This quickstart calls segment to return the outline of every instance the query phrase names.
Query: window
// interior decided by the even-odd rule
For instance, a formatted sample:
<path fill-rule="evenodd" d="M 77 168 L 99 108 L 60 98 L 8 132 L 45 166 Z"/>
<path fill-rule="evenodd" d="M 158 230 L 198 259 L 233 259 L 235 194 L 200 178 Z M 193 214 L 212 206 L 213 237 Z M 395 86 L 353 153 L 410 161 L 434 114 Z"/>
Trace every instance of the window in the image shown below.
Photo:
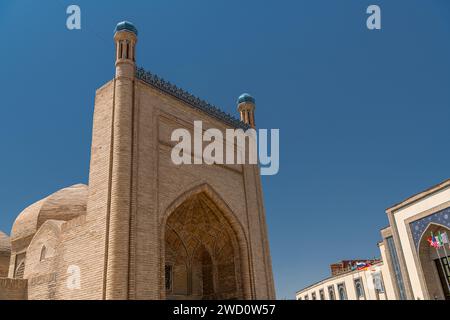
<path fill-rule="evenodd" d="M 172 280 L 173 270 L 171 265 L 166 265 L 165 268 L 165 287 L 167 291 L 171 291 L 172 289 Z"/>
<path fill-rule="evenodd" d="M 450 301 L 450 292 L 449 288 L 444 285 L 448 284 L 450 280 L 450 270 L 449 257 L 445 256 L 444 257 L 436 259 L 434 261 L 437 271 L 438 279 L 440 280 L 442 287 L 445 299 Z M 446 254 L 446 250 L 444 246 L 444 248 Z"/>
<path fill-rule="evenodd" d="M 359 299 L 364 299 L 365 296 L 364 291 L 363 284 L 361 278 L 358 278 L 354 280 L 355 289 L 356 297 L 359 301 Z"/>
<path fill-rule="evenodd" d="M 40 256 L 40 260 L 41 262 L 45 260 L 46 258 L 46 254 L 47 250 L 45 245 L 44 245 L 41 250 Z"/>
<path fill-rule="evenodd" d="M 342 284 L 338 284 L 338 289 L 339 299 L 342 300 L 347 300 L 347 297 L 345 285 L 344 283 L 340 283 Z"/>
<path fill-rule="evenodd" d="M 302 297 L 299 296 L 297 299 L 298 300 L 302 300 Z"/>
<path fill-rule="evenodd" d="M 373 281 L 375 289 L 378 293 L 384 293 L 384 287 L 381 273 L 380 272 L 376 272 L 378 273 L 373 274 Z"/>
<path fill-rule="evenodd" d="M 18 279 L 23 279 L 25 267 L 25 263 L 23 262 L 21 262 L 16 270 L 16 276 L 14 276 Z"/>
<path fill-rule="evenodd" d="M 335 300 L 335 291 L 333 286 L 329 286 L 328 288 L 329 300 Z"/>
<path fill-rule="evenodd" d="M 304 300 L 309 300 L 309 296 L 307 295 L 306 294 Z"/>
<path fill-rule="evenodd" d="M 392 236 L 387 238 L 386 239 L 391 259 L 395 275 L 396 282 L 397 286 L 399 292 L 400 300 L 406 300 L 406 296 L 405 291 L 400 265 L 397 254 L 394 241 Z"/>
<path fill-rule="evenodd" d="M 312 300 L 316 300 L 316 294 L 314 291 L 312 294 Z"/>
<path fill-rule="evenodd" d="M 319 292 L 320 300 L 325 300 L 325 298 L 324 289 L 320 289 Z"/>

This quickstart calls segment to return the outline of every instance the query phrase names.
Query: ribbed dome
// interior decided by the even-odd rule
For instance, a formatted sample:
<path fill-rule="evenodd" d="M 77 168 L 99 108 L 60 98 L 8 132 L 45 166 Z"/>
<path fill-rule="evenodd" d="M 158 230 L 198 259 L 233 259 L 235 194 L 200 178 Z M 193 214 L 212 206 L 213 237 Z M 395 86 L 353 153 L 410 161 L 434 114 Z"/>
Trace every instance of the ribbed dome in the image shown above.
<path fill-rule="evenodd" d="M 10 253 L 11 249 L 10 239 L 9 236 L 1 231 L 0 232 L 0 254 L 3 253 Z"/>
<path fill-rule="evenodd" d="M 48 220 L 60 220 L 67 221 L 86 213 L 87 198 L 88 192 L 88 187 L 82 184 L 78 184 L 73 186 L 62 189 L 28 207 L 20 213 L 14 223 L 11 234 L 11 240 L 14 241 L 34 235 L 43 223 Z M 31 242 L 31 236 L 29 240 Z"/>
<path fill-rule="evenodd" d="M 128 31 L 134 33 L 137 37 L 138 33 L 138 32 L 135 26 L 130 22 L 126 21 L 123 21 L 118 23 L 115 29 L 115 32 L 121 31 L 123 30 Z"/>

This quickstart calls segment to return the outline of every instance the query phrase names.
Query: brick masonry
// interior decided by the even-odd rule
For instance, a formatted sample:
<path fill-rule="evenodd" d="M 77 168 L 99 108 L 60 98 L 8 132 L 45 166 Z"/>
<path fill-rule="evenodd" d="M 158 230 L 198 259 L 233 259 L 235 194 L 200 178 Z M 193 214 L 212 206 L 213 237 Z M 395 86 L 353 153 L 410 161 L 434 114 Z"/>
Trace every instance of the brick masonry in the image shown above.
<path fill-rule="evenodd" d="M 45 204 L 40 202 L 21 217 L 21 225 L 33 226 L 25 230 L 17 225 L 9 272 L 9 278 L 18 277 L 20 264 L 24 262 L 23 280 L 4 280 L 13 289 L 8 289 L 6 298 L 59 299 L 165 299 L 166 231 L 167 222 L 174 212 L 194 198 L 203 199 L 214 208 L 211 212 L 226 224 L 228 229 L 226 256 L 214 262 L 214 256 L 205 269 L 226 271 L 213 275 L 203 287 L 209 294 L 213 286 L 224 288 L 222 297 L 231 297 L 235 294 L 244 299 L 274 299 L 275 295 L 262 192 L 258 166 L 249 165 L 173 165 L 170 155 L 173 144 L 170 140 L 170 133 L 178 127 L 192 131 L 194 120 L 202 120 L 205 128 L 216 128 L 224 132 L 229 126 L 217 119 L 134 77 L 134 59 L 123 57 L 118 51 L 116 65 L 116 77 L 96 91 L 88 191 L 84 199 L 71 193 L 64 199 L 56 198 L 50 210 L 44 211 Z M 117 43 L 126 40 L 134 46 L 137 40 L 131 32 L 117 32 L 115 39 Z M 80 272 L 80 287 L 74 288 L 69 286 L 73 278 L 74 265 Z M 67 208 L 65 204 L 68 200 L 79 211 L 72 209 L 73 216 L 61 215 Z M 209 261 L 206 257 L 191 261 Z M 196 256 L 208 257 L 204 251 Z M 197 229 L 195 235 L 202 237 Z M 183 275 L 176 274 L 177 280 Z"/>

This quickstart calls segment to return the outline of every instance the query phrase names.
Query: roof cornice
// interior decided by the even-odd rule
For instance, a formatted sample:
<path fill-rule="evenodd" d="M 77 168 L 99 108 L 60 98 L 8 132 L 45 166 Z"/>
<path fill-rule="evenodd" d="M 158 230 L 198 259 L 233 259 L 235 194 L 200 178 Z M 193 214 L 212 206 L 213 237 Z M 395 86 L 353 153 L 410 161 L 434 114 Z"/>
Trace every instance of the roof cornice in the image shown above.
<path fill-rule="evenodd" d="M 246 130 L 250 128 L 250 126 L 213 105 L 201 99 L 182 89 L 158 76 L 152 73 L 147 71 L 143 68 L 137 67 L 135 74 L 136 78 L 141 80 L 150 85 L 182 101 L 193 108 L 201 111 L 215 118 L 224 123 L 236 128 L 240 128 Z"/>
<path fill-rule="evenodd" d="M 446 188 L 450 187 L 450 179 L 448 179 L 430 188 L 416 194 L 386 209 L 386 213 L 394 213 L 399 210 L 407 206 L 414 204 L 414 203 L 423 199 L 439 191 L 446 189 Z"/>

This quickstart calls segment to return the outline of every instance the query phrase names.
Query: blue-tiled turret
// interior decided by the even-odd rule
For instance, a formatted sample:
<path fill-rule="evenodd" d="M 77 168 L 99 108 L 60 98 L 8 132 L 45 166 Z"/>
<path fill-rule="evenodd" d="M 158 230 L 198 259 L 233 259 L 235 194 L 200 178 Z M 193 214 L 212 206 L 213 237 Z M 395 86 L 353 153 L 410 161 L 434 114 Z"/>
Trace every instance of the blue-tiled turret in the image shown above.
<path fill-rule="evenodd" d="M 138 33 L 138 32 L 135 26 L 130 22 L 126 21 L 123 21 L 118 23 L 115 29 L 115 32 L 121 31 L 123 30 L 128 31 L 134 33 L 137 37 Z"/>
<path fill-rule="evenodd" d="M 243 94 L 239 96 L 238 100 L 238 104 L 245 102 L 250 102 L 254 104 L 255 104 L 255 98 L 254 98 L 249 94 L 247 93 L 243 93 Z"/>

